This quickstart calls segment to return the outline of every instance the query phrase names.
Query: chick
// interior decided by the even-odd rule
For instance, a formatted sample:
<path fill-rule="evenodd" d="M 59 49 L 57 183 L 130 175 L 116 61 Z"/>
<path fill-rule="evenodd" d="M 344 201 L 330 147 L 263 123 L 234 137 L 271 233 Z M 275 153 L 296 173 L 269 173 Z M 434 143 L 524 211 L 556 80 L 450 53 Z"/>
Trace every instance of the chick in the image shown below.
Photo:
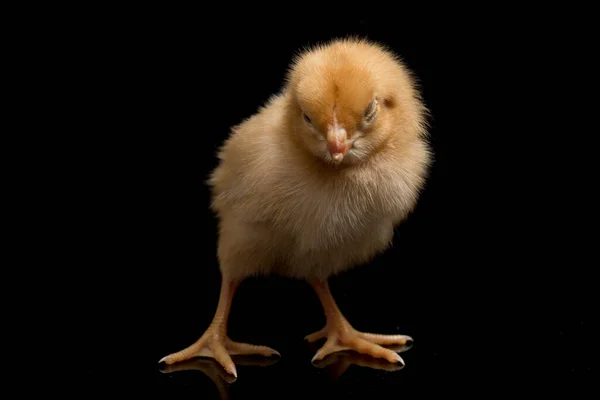
<path fill-rule="evenodd" d="M 405 335 L 384 335 L 360 332 L 354 329 L 338 308 L 327 283 L 329 277 L 370 261 L 375 255 L 386 250 L 392 242 L 394 227 L 405 219 L 414 208 L 428 176 L 432 153 L 427 141 L 427 112 L 412 74 L 396 55 L 379 43 L 357 38 L 343 38 L 320 44 L 298 53 L 290 65 L 282 90 L 268 100 L 258 112 L 233 128 L 218 154 L 219 162 L 208 181 L 213 193 L 211 207 L 219 219 L 218 257 L 222 279 L 220 296 L 213 321 L 197 342 L 160 360 L 170 364 L 199 356 L 214 357 L 229 373 L 238 376 L 230 355 L 279 355 L 277 351 L 268 347 L 231 341 L 227 335 L 227 322 L 234 294 L 239 284 L 247 277 L 273 274 L 307 281 L 313 287 L 323 306 L 327 322 L 324 328 L 306 337 L 309 342 L 327 338 L 314 357 L 313 362 L 341 350 L 351 350 L 395 363 L 404 363 L 399 354 L 381 345 L 403 345 L 413 339 Z"/>

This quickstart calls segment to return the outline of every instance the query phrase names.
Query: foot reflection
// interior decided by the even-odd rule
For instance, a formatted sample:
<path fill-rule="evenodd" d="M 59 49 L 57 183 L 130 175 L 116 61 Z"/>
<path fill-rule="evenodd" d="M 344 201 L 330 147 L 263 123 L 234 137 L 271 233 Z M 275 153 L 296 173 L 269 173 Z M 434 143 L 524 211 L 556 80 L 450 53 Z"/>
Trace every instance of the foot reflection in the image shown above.
<path fill-rule="evenodd" d="M 316 368 L 326 369 L 331 379 L 336 380 L 352 365 L 391 372 L 398 371 L 405 367 L 400 363 L 393 363 L 381 358 L 375 358 L 368 355 L 361 354 L 353 351 L 341 351 L 332 354 L 319 361 L 312 362 Z M 412 344 L 408 345 L 383 346 L 398 353 L 407 352 L 412 346 Z"/>
<path fill-rule="evenodd" d="M 229 399 L 229 390 L 228 386 L 237 380 L 234 376 L 226 372 L 222 366 L 215 360 L 211 358 L 196 358 L 180 362 L 170 365 L 165 365 L 160 371 L 166 374 L 175 372 L 196 370 L 201 372 L 209 378 L 214 384 L 217 389 L 222 400 Z M 237 355 L 231 357 L 233 362 L 237 365 L 244 366 L 256 366 L 265 367 L 276 363 L 280 357 L 267 357 L 269 358 Z"/>

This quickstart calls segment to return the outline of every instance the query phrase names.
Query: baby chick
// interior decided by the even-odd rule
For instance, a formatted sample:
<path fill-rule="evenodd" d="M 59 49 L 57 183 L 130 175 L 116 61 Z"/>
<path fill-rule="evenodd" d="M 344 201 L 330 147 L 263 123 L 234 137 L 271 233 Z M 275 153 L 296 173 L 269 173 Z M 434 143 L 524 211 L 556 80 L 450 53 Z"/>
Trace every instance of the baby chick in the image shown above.
<path fill-rule="evenodd" d="M 356 331 L 341 313 L 328 287 L 327 278 L 369 261 L 377 254 L 386 250 L 392 241 L 394 228 L 413 210 L 427 178 L 432 156 L 427 140 L 426 110 L 412 75 L 396 55 L 378 43 L 361 39 L 345 38 L 318 45 L 299 53 L 290 65 L 282 91 L 270 99 L 258 112 L 235 127 L 218 153 L 219 163 L 208 181 L 213 195 L 211 207 L 219 219 L 218 257 L 222 279 L 220 297 L 213 321 L 197 342 L 160 360 L 170 364 L 199 356 L 214 357 L 229 373 L 238 376 L 230 355 L 269 355 L 280 354 L 271 348 L 232 341 L 227 337 L 227 322 L 234 294 L 239 284 L 247 277 L 271 274 L 305 280 L 312 285 L 322 304 L 327 320 L 324 328 L 306 337 L 311 342 L 324 338 L 328 339 L 314 357 L 313 362 L 340 350 L 352 350 L 391 362 L 405 363 L 397 353 L 380 345 L 401 345 L 413 340 L 408 336 L 367 333 Z"/>

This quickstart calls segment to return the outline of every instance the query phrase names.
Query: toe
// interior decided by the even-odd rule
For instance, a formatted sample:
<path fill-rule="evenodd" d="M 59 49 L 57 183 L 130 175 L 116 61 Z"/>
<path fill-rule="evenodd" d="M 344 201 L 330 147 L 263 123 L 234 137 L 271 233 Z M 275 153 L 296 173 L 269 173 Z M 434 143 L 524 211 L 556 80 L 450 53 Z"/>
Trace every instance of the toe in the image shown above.
<path fill-rule="evenodd" d="M 321 360 L 327 356 L 334 353 L 341 351 L 347 350 L 351 350 L 353 348 L 348 346 L 342 345 L 336 338 L 332 338 L 327 340 L 327 341 L 317 352 L 311 361 L 312 362 Z"/>
<path fill-rule="evenodd" d="M 271 348 L 266 346 L 254 345 L 240 342 L 228 341 L 226 346 L 229 354 L 232 355 L 260 355 L 268 357 L 275 355 L 280 356 L 279 352 Z"/>
<path fill-rule="evenodd" d="M 405 335 L 387 335 L 381 334 L 365 333 L 359 332 L 358 336 L 372 343 L 382 345 L 404 345 L 408 343 L 413 341 L 412 337 Z"/>
<path fill-rule="evenodd" d="M 348 346 L 354 349 L 359 353 L 369 355 L 375 358 L 383 358 L 390 362 L 395 363 L 400 362 L 403 364 L 402 358 L 396 353 L 379 345 L 370 342 L 366 340 L 359 337 L 352 337 L 349 341 Z"/>
<path fill-rule="evenodd" d="M 312 343 L 326 337 L 327 333 L 325 329 L 326 328 L 324 328 L 319 331 L 313 333 L 306 336 L 305 339 L 306 340 L 310 343 Z"/>
<path fill-rule="evenodd" d="M 171 365 L 178 362 L 185 361 L 197 356 L 198 350 L 198 346 L 193 345 L 181 351 L 165 356 L 160 361 L 159 359 L 159 363 L 164 362 L 168 365 Z"/>
<path fill-rule="evenodd" d="M 224 346 L 220 342 L 215 342 L 211 347 L 212 352 L 215 359 L 227 372 L 231 374 L 237 378 L 237 371 L 235 365 L 232 360 L 230 356 Z"/>

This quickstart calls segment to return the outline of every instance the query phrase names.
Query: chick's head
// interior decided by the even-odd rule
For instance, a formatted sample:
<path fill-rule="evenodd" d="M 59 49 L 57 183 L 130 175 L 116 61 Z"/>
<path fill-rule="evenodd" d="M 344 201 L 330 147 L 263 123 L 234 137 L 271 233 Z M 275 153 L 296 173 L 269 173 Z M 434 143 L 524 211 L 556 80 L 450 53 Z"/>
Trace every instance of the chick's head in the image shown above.
<path fill-rule="evenodd" d="M 410 131 L 410 125 L 418 131 L 422 122 L 420 104 L 414 92 L 409 75 L 395 57 L 378 45 L 358 40 L 339 40 L 310 49 L 298 55 L 291 67 L 288 76 L 289 103 L 288 107 L 291 132 L 299 138 L 302 145 L 317 158 L 332 164 L 356 164 L 365 160 L 385 144 L 390 135 Z M 407 125 L 405 130 L 400 123 Z"/>

